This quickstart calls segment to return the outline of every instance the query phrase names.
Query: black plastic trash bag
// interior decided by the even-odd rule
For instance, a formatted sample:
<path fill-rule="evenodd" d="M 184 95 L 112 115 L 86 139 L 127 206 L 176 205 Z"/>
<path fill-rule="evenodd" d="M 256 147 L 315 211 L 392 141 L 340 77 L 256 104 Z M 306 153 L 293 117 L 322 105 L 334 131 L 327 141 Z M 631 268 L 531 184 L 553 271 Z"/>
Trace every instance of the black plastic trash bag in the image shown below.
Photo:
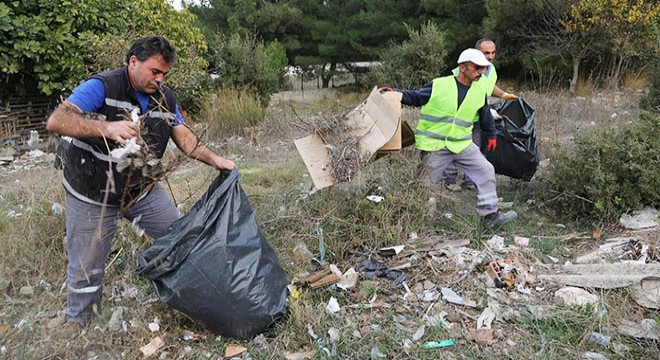
<path fill-rule="evenodd" d="M 527 102 L 519 98 L 498 103 L 492 106 L 504 119 L 495 121 L 497 133 L 497 145 L 495 151 L 487 151 L 487 137 L 484 133 L 481 150 L 490 163 L 494 166 L 496 173 L 527 181 L 531 180 L 537 169 L 539 162 L 539 156 L 537 152 L 537 142 L 535 130 L 535 111 Z"/>
<path fill-rule="evenodd" d="M 206 193 L 189 212 L 170 226 L 168 234 L 156 240 L 153 245 L 139 254 L 139 266 L 135 273 L 152 281 L 160 299 L 215 333 L 237 339 L 246 339 L 261 333 L 286 313 L 287 278 L 274 252 L 259 229 L 250 204 L 238 181 L 238 170 L 222 171 L 210 186 Z"/>

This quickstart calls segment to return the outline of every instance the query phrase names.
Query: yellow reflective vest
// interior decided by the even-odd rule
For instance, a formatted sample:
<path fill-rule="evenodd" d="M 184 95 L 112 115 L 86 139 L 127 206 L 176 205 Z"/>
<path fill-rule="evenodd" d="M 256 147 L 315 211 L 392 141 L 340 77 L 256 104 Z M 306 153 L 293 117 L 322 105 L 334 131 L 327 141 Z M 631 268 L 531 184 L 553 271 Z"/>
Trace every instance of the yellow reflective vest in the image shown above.
<path fill-rule="evenodd" d="M 458 88 L 454 75 L 433 79 L 431 95 L 428 103 L 422 106 L 420 118 L 416 129 L 415 142 L 418 149 L 425 151 L 438 151 L 446 148 L 453 153 L 459 153 L 469 146 L 472 141 L 473 122 L 478 121 L 478 112 L 485 104 L 486 93 L 483 86 L 476 86 L 475 82 L 469 89 L 460 107 L 457 108 Z"/>

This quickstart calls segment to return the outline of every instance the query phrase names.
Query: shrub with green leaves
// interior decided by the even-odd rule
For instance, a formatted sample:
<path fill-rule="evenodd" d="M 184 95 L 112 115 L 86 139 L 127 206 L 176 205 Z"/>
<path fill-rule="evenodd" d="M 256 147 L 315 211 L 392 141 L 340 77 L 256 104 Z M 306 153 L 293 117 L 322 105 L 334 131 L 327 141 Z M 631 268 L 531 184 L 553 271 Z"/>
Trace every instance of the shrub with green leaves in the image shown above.
<path fill-rule="evenodd" d="M 660 118 L 657 114 L 643 113 L 636 124 L 627 125 L 620 128 L 600 129 L 591 134 L 578 136 L 575 148 L 567 148 L 559 152 L 554 168 L 545 176 L 552 190 L 543 196 L 549 197 L 558 214 L 568 219 L 586 218 L 594 220 L 611 221 L 616 219 L 623 213 L 640 208 L 646 205 L 656 206 L 660 204 L 660 143 L 657 138 L 660 128 Z"/>
<path fill-rule="evenodd" d="M 219 77 L 218 81 L 222 87 L 232 87 L 250 90 L 258 95 L 264 107 L 269 103 L 270 95 L 278 91 L 280 80 L 284 75 L 287 63 L 285 48 L 279 42 L 272 42 L 265 44 L 257 39 L 254 35 L 248 34 L 244 35 L 236 33 L 229 36 L 221 35 L 212 40 L 210 61 L 212 65 L 216 67 L 215 71 Z"/>
<path fill-rule="evenodd" d="M 379 57 L 382 65 L 374 69 L 371 74 L 372 85 L 387 86 L 394 86 L 400 88 L 415 88 L 420 87 L 435 78 L 442 75 L 442 71 L 446 71 L 446 59 L 448 51 L 445 39 L 446 34 L 433 23 L 429 22 L 418 31 L 408 27 L 409 40 L 399 44 L 393 44 L 381 53 Z"/>
<path fill-rule="evenodd" d="M 649 91 L 645 96 L 640 99 L 640 108 L 655 112 L 660 114 L 660 56 L 656 56 L 654 61 L 651 62 L 652 65 L 648 71 L 649 81 L 650 82 Z"/>

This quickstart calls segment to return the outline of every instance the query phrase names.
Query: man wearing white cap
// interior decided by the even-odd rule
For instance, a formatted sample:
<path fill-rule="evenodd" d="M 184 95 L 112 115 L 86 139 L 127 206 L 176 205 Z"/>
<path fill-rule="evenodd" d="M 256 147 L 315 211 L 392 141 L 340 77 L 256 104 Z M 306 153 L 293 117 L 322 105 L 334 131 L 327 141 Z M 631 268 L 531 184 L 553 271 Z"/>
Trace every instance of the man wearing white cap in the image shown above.
<path fill-rule="evenodd" d="M 492 228 L 518 217 L 514 211 L 503 213 L 498 210 L 494 168 L 486 159 L 472 140 L 472 132 L 474 124 L 477 120 L 482 129 L 488 136 L 488 150 L 493 151 L 496 147 L 496 135 L 493 118 L 489 110 L 485 86 L 470 86 L 478 80 L 491 64 L 480 50 L 470 48 L 463 51 L 458 58 L 459 74 L 436 78 L 430 83 L 417 90 L 404 90 L 381 87 L 380 91 L 397 91 L 402 93 L 402 105 L 421 106 L 421 113 L 415 136 L 416 147 L 421 151 L 422 161 L 419 168 L 419 174 L 423 182 L 430 184 L 442 181 L 442 173 L 450 164 L 454 164 L 464 172 L 475 184 L 478 199 L 476 213 L 482 217 L 484 228 Z"/>

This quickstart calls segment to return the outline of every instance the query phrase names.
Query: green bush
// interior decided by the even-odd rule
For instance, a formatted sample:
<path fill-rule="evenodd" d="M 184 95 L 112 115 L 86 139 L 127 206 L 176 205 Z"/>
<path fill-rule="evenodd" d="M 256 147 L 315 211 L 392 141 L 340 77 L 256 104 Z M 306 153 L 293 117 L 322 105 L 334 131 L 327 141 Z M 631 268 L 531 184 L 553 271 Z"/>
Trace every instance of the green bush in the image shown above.
<path fill-rule="evenodd" d="M 560 215 L 568 219 L 585 218 L 596 220 L 609 221 L 617 219 L 622 213 L 641 208 L 645 205 L 660 205 L 660 155 L 660 141 L 656 138 L 660 128 L 660 118 L 657 114 L 643 113 L 640 117 L 638 123 L 615 129 L 602 129 L 588 135 L 583 135 L 576 138 L 576 148 L 560 150 L 553 169 L 545 177 L 552 191 L 547 194 L 551 203 Z"/>
<path fill-rule="evenodd" d="M 252 34 L 243 35 L 236 33 L 228 36 L 220 35 L 216 37 L 210 47 L 212 53 L 210 61 L 216 67 L 215 71 L 219 77 L 217 81 L 221 87 L 232 87 L 251 90 L 258 95 L 263 106 L 267 106 L 271 95 L 279 90 L 279 85 L 284 76 L 287 63 L 285 48 L 279 42 L 273 42 L 266 44 L 260 41 Z"/>
<path fill-rule="evenodd" d="M 409 40 L 399 44 L 392 44 L 381 53 L 379 57 L 382 65 L 377 67 L 370 73 L 372 85 L 387 86 L 394 86 L 400 88 L 418 88 L 439 76 L 446 70 L 446 59 L 448 51 L 445 39 L 446 34 L 430 21 L 418 31 L 408 28 Z"/>
<path fill-rule="evenodd" d="M 640 108 L 655 112 L 660 114 L 660 57 L 656 57 L 651 66 L 648 73 L 650 84 L 649 92 L 645 96 L 640 99 Z"/>

